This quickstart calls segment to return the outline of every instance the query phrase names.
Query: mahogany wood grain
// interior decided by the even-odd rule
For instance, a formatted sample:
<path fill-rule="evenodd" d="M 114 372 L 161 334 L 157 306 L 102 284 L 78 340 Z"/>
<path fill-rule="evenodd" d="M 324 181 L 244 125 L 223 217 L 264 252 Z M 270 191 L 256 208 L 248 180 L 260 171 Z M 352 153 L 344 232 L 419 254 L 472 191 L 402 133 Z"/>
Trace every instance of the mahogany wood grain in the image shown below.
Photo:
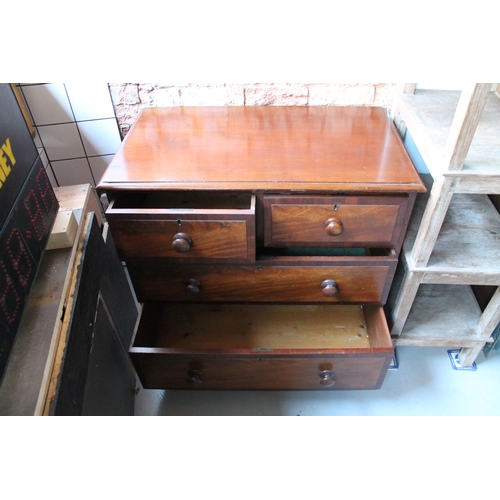
<path fill-rule="evenodd" d="M 267 260 L 261 260 L 252 265 L 203 266 L 194 264 L 187 266 L 166 265 L 157 261 L 141 260 L 129 261 L 128 267 L 139 301 L 242 301 L 265 302 L 308 302 L 344 303 L 348 302 L 384 304 L 387 298 L 388 290 L 387 284 L 391 282 L 397 263 L 397 258 L 392 257 L 310 257 L 300 260 L 290 257 L 283 257 Z M 331 296 L 324 294 L 322 284 L 326 280 L 336 281 L 339 292 Z M 200 283 L 198 293 L 189 293 L 188 282 L 192 278 Z"/>
<path fill-rule="evenodd" d="M 383 309 L 395 272 L 399 254 L 417 193 L 426 191 L 386 110 L 372 107 L 271 107 L 218 107 L 154 108 L 143 110 L 98 185 L 98 190 L 107 194 L 112 204 L 106 212 L 118 250 L 125 260 L 139 301 L 145 303 L 130 354 L 144 387 L 183 389 L 379 389 L 394 353 Z M 332 256 L 339 248 L 349 249 L 349 256 Z"/>
<path fill-rule="evenodd" d="M 225 259 L 229 258 L 253 260 L 255 255 L 255 246 L 248 236 L 252 234 L 253 224 L 248 225 L 246 221 L 202 220 L 163 220 L 151 221 L 122 219 L 114 222 L 112 232 L 121 258 L 125 260 L 135 257 L 164 257 L 181 259 L 192 258 L 210 258 Z M 176 234 L 187 234 L 193 242 L 185 252 L 180 251 L 173 245 Z"/>
<path fill-rule="evenodd" d="M 154 196 L 143 196 L 139 193 L 118 197 L 112 201 L 106 213 L 119 255 L 124 260 L 136 257 L 157 257 L 191 259 L 234 259 L 253 261 L 255 257 L 255 197 L 250 194 L 242 194 L 229 197 L 215 193 L 172 193 L 171 197 L 158 193 Z"/>
<path fill-rule="evenodd" d="M 262 390 L 358 390 L 379 389 L 392 358 L 392 354 L 346 354 L 342 353 L 325 356 L 317 355 L 309 357 L 277 356 L 251 355 L 244 357 L 225 353 L 208 355 L 171 355 L 155 350 L 149 353 L 132 348 L 130 354 L 144 389 L 153 389 Z M 320 384 L 320 372 L 325 369 L 333 370 L 336 383 L 328 388 Z M 196 370 L 202 374 L 201 384 L 193 384 L 188 382 L 190 370 Z"/>
<path fill-rule="evenodd" d="M 361 192 L 373 191 L 424 192 L 425 188 L 418 175 L 386 110 L 375 107 L 330 107 L 326 106 L 296 107 L 203 107 L 147 108 L 143 110 L 122 144 L 98 185 L 100 191 L 127 189 L 186 189 L 241 190 L 250 189 L 325 190 Z"/>
<path fill-rule="evenodd" d="M 398 243 L 410 200 L 407 196 L 268 196 L 264 195 L 265 227 L 265 245 L 270 246 L 314 246 L 318 247 L 338 246 L 395 247 Z"/>

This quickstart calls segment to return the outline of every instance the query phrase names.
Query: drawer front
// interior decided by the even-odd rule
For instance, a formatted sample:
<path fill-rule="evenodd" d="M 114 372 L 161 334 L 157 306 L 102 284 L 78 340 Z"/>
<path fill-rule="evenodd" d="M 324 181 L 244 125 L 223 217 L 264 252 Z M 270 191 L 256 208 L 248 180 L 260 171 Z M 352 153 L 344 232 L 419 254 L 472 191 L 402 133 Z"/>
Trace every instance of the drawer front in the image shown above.
<path fill-rule="evenodd" d="M 187 220 L 183 219 L 165 220 L 139 220 L 121 219 L 117 220 L 112 218 L 110 222 L 111 231 L 121 258 L 125 260 L 129 258 L 140 257 L 161 257 L 181 259 L 191 258 L 234 259 L 254 260 L 255 256 L 254 231 L 253 218 L 248 220 Z"/>
<path fill-rule="evenodd" d="M 248 193 L 239 194 L 196 191 L 190 192 L 146 191 L 118 193 L 106 211 L 106 216 L 120 257 L 124 260 L 138 257 L 188 259 L 232 259 L 250 261 L 255 260 L 255 196 Z"/>
<path fill-rule="evenodd" d="M 303 197 L 302 196 L 264 196 L 265 226 L 264 237 L 266 246 L 353 246 L 398 247 L 401 233 L 405 226 L 409 197 L 404 195 L 398 196 L 315 196 Z"/>
<path fill-rule="evenodd" d="M 380 259 L 364 257 L 361 262 L 350 259 L 332 259 L 307 265 L 284 264 L 241 266 L 200 266 L 178 267 L 146 263 L 130 263 L 128 267 L 139 301 L 245 301 L 268 302 L 315 302 L 338 303 L 357 302 L 384 304 L 386 300 L 397 262 L 396 257 Z"/>
<path fill-rule="evenodd" d="M 318 390 L 339 390 L 376 389 L 380 388 L 392 358 L 392 353 L 338 355 L 326 356 L 282 357 L 250 355 L 245 357 L 241 356 L 208 355 L 196 356 L 192 355 L 130 352 L 132 361 L 144 387 L 148 389 L 224 389 L 234 390 L 247 389 L 254 390 L 263 389 L 276 390 L 299 389 Z"/>

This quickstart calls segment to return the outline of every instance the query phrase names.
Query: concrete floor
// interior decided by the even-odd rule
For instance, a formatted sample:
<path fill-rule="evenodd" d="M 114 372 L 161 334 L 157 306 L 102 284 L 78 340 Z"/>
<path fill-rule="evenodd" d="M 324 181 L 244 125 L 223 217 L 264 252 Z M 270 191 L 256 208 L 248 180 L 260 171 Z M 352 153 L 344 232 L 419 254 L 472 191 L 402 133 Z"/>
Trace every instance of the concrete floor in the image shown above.
<path fill-rule="evenodd" d="M 448 352 L 449 348 L 421 347 L 398 347 L 397 351 L 398 369 L 389 370 L 381 389 L 376 391 L 193 391 L 147 390 L 140 388 L 136 398 L 135 416 L 360 416 L 500 416 L 500 352 L 492 351 L 486 358 L 482 352 L 476 361 L 476 371 L 454 371 Z"/>

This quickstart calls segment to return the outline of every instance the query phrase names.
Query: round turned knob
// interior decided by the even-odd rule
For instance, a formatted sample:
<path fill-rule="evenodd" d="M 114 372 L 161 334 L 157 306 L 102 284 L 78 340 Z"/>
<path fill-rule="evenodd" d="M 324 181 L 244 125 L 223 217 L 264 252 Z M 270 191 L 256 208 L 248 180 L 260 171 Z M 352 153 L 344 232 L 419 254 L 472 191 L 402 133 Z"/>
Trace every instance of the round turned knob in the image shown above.
<path fill-rule="evenodd" d="M 339 288 L 337 282 L 333 280 L 329 279 L 326 280 L 325 280 L 321 283 L 322 293 L 327 297 L 331 297 L 335 295 L 339 292 Z"/>
<path fill-rule="evenodd" d="M 331 236 L 335 236 L 340 235 L 343 231 L 343 225 L 341 220 L 337 218 L 329 218 L 325 223 L 325 227 L 327 234 Z"/>
<path fill-rule="evenodd" d="M 175 234 L 173 239 L 172 246 L 173 250 L 179 253 L 185 253 L 189 251 L 193 242 L 191 238 L 188 234 L 184 233 Z"/>
<path fill-rule="evenodd" d="M 203 382 L 203 378 L 204 376 L 202 371 L 192 369 L 187 372 L 188 379 L 187 377 L 187 383 L 191 385 L 198 385 L 202 383 Z"/>
<path fill-rule="evenodd" d="M 196 295 L 200 293 L 201 291 L 201 282 L 195 279 L 189 279 L 186 283 L 185 292 L 190 295 Z"/>
<path fill-rule="evenodd" d="M 335 383 L 335 376 L 333 371 L 329 370 L 323 370 L 319 373 L 320 381 L 320 385 L 325 387 L 329 387 L 334 385 Z"/>

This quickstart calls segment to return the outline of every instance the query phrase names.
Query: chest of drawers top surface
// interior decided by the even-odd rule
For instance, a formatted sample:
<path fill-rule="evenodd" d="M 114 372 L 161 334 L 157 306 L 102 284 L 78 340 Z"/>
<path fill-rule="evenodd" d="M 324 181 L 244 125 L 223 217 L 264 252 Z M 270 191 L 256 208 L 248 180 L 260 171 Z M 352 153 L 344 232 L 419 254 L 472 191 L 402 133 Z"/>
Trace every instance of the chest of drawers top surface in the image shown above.
<path fill-rule="evenodd" d="M 425 189 L 385 109 L 373 107 L 213 107 L 147 108 L 142 111 L 101 180 L 98 188 L 104 191 L 126 189 L 295 190 L 367 192 L 368 191 L 421 192 Z"/>

